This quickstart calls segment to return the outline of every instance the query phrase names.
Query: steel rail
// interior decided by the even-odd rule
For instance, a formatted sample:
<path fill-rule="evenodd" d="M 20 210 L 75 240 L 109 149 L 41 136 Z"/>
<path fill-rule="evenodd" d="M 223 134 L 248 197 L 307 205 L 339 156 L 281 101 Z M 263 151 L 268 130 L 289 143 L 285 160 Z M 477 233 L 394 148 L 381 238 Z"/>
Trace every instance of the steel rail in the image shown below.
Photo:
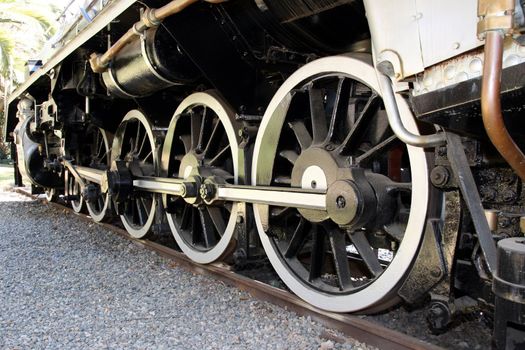
<path fill-rule="evenodd" d="M 347 314 L 339 314 L 318 309 L 295 296 L 289 292 L 249 278 L 238 274 L 233 271 L 224 263 L 216 263 L 205 265 L 198 264 L 192 261 L 180 252 L 152 241 L 133 238 L 123 229 L 108 223 L 96 223 L 87 215 L 75 212 L 70 208 L 58 203 L 48 202 L 52 206 L 60 210 L 66 210 L 76 215 L 82 220 L 97 224 L 145 249 L 152 251 L 175 262 L 180 266 L 192 272 L 212 277 L 221 281 L 231 286 L 247 292 L 255 298 L 261 300 L 266 301 L 292 311 L 302 316 L 307 316 L 328 328 L 340 331 L 346 335 L 366 344 L 382 349 L 403 350 L 441 350 L 441 347 L 425 342 L 421 340 L 359 317 Z M 37 196 L 31 194 L 23 188 L 16 188 L 14 191 L 25 196 L 44 201 Z"/>

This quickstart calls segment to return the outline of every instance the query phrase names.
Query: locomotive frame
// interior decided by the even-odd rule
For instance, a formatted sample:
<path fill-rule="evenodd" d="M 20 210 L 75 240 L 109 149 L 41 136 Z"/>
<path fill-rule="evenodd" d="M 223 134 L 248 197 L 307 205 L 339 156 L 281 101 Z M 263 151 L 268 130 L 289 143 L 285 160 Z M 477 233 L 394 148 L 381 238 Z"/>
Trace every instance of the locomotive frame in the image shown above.
<path fill-rule="evenodd" d="M 519 242 L 525 230 L 524 194 L 523 122 L 516 117 L 522 107 L 524 51 L 520 43 L 524 8 L 515 1 L 444 1 L 452 11 L 444 11 L 426 0 L 400 1 L 395 17 L 389 0 L 352 1 L 266 0 L 244 1 L 196 0 L 152 1 L 114 0 L 76 37 L 64 38 L 68 42 L 8 98 L 7 140 L 16 144 L 18 169 L 37 188 L 45 189 L 50 200 L 61 194 L 78 212 L 86 207 L 94 221 L 104 221 L 116 211 L 129 234 L 139 239 L 171 232 L 181 250 L 193 261 L 204 264 L 223 259 L 241 268 L 252 261 L 268 259 L 284 283 L 296 294 L 318 308 L 340 312 L 378 313 L 400 302 L 416 303 L 430 295 L 429 322 L 436 331 L 442 331 L 465 305 L 477 304 L 487 310 L 523 309 L 525 276 L 500 270 L 518 266 L 525 253 Z M 495 310 L 497 346 L 505 345 L 508 326 L 523 331 L 523 316 Z M 452 28 L 442 31 L 434 24 L 448 21 Z M 510 261 L 501 265 L 510 250 L 514 252 Z M 509 289 L 522 297 L 508 297 Z"/>

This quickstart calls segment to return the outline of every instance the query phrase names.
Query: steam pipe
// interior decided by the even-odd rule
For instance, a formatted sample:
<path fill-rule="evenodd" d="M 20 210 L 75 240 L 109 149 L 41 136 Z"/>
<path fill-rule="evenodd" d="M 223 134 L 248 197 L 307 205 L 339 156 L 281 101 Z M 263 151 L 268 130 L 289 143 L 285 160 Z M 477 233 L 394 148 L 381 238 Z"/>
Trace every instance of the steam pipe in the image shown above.
<path fill-rule="evenodd" d="M 147 28 L 158 27 L 164 19 L 182 11 L 189 6 L 199 1 L 200 0 L 173 0 L 164 6 L 157 9 L 147 9 L 142 15 L 140 20 L 136 23 L 102 55 L 95 53 L 92 54 L 89 61 L 93 71 L 97 73 L 101 73 L 105 71 L 113 58 L 127 45 L 134 40 L 135 36 L 141 36 Z M 228 0 L 203 0 L 206 2 L 214 4 L 219 4 Z"/>
<path fill-rule="evenodd" d="M 482 83 L 481 99 L 482 117 L 485 129 L 490 139 L 498 151 L 514 170 L 521 179 L 525 182 L 525 156 L 513 140 L 505 126 L 501 109 L 501 102 L 500 97 L 503 48 L 504 34 L 498 30 L 492 30 L 486 32 L 484 52 L 484 61 Z"/>
<path fill-rule="evenodd" d="M 418 135 L 414 134 L 405 128 L 401 119 L 390 77 L 381 72 L 378 72 L 378 79 L 389 124 L 392 130 L 399 139 L 406 144 L 418 147 L 434 147 L 442 145 L 446 143 L 446 137 L 444 133 L 437 133 L 429 135 Z"/>

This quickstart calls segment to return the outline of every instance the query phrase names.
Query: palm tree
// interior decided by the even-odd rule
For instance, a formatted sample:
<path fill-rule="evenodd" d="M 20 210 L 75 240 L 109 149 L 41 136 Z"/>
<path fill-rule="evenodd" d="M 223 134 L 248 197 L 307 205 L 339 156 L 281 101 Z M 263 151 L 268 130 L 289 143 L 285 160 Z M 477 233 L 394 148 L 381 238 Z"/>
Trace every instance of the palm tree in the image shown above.
<path fill-rule="evenodd" d="M 0 0 L 0 74 L 5 77 L 10 74 L 12 70 L 19 71 L 23 70 L 25 62 L 39 51 L 45 42 L 55 33 L 57 24 L 55 20 L 56 16 L 57 8 L 49 4 L 49 1 L 35 0 L 16 1 L 14 0 Z"/>
<path fill-rule="evenodd" d="M 42 48 L 43 44 L 53 36 L 57 29 L 56 17 L 59 9 L 47 0 L 0 0 L 0 159 L 7 154 L 8 149 L 3 142 L 4 99 L 6 94 L 16 85 L 20 82 L 18 77 L 23 75 L 27 60 L 31 58 Z M 9 88 L 6 86 L 8 81 L 13 82 Z"/>

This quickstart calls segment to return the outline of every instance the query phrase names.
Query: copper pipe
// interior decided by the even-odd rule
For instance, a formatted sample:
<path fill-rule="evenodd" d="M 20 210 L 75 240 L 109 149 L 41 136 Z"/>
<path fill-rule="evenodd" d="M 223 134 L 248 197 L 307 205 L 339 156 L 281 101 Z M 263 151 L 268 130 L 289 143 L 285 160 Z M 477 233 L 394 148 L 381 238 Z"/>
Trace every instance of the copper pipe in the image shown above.
<path fill-rule="evenodd" d="M 199 1 L 200 0 L 173 0 L 161 8 L 155 9 L 149 9 L 145 11 L 139 22 L 137 22 L 102 55 L 100 55 L 93 53 L 90 58 L 90 64 L 93 71 L 97 73 L 101 73 L 105 71 L 111 61 L 123 48 L 134 40 L 134 37 L 140 35 L 149 28 L 157 26 L 166 18 L 180 12 L 189 6 Z M 214 4 L 225 2 L 226 0 L 203 0 L 206 2 Z"/>
<path fill-rule="evenodd" d="M 501 102 L 500 97 L 503 48 L 504 36 L 500 31 L 488 31 L 486 35 L 484 53 L 484 60 L 481 97 L 482 116 L 485 129 L 491 141 L 502 156 L 509 164 L 523 181 L 525 181 L 525 156 L 513 140 L 507 130 L 505 126 L 501 109 Z"/>
<path fill-rule="evenodd" d="M 153 11 L 154 16 L 157 20 L 161 21 L 168 17 L 172 15 L 180 12 L 189 6 L 198 1 L 199 0 L 174 0 L 164 6 Z"/>

